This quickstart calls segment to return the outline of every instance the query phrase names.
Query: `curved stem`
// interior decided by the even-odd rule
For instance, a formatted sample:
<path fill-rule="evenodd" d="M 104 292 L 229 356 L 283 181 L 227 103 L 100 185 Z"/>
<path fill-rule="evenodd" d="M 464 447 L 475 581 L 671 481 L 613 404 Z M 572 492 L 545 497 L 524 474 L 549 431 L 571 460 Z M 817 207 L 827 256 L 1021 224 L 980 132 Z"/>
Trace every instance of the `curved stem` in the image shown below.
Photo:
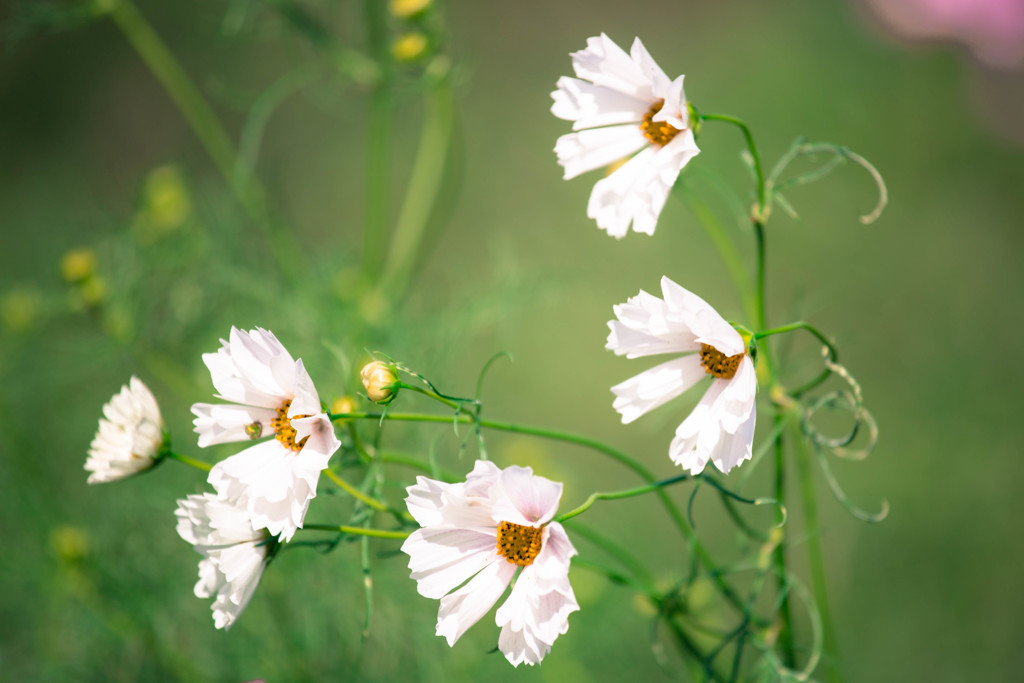
<path fill-rule="evenodd" d="M 611 492 L 596 492 L 590 495 L 583 504 L 572 510 L 556 517 L 555 521 L 563 522 L 585 512 L 598 500 L 611 500 L 627 498 L 648 493 L 679 482 L 689 479 L 690 475 L 684 474 L 649 485 L 626 490 Z"/>
<path fill-rule="evenodd" d="M 572 433 L 490 420 L 477 420 L 467 415 L 446 416 L 425 414 L 354 412 L 330 415 L 330 420 L 362 419 L 465 424 L 476 424 L 484 428 L 530 435 L 579 445 L 601 453 L 624 465 L 649 483 L 658 482 L 653 474 L 637 461 L 626 454 L 595 439 Z M 686 518 L 664 490 L 660 488 L 655 493 L 698 561 L 709 570 L 709 575 L 723 595 L 743 614 L 749 614 L 749 608 L 722 575 L 715 571 L 716 564 L 707 550 L 700 542 Z M 763 620 L 755 619 L 760 624 Z"/>
<path fill-rule="evenodd" d="M 753 161 L 754 170 L 756 177 L 758 206 L 754 214 L 755 223 L 764 220 L 767 212 L 766 199 L 766 185 L 759 154 L 751 132 L 746 124 L 738 118 L 726 115 L 708 114 L 700 114 L 701 121 L 717 121 L 731 124 L 740 128 L 744 136 Z"/>
<path fill-rule="evenodd" d="M 203 461 L 178 453 L 172 451 L 168 451 L 164 453 L 163 457 L 170 458 L 204 471 L 208 472 L 212 469 L 212 465 Z"/>
<path fill-rule="evenodd" d="M 372 508 L 380 511 L 389 512 L 393 512 L 387 504 L 374 498 L 370 497 L 329 469 L 324 469 L 323 474 L 329 478 L 345 492 Z"/>
<path fill-rule="evenodd" d="M 403 531 L 394 531 L 371 528 L 356 527 L 344 525 L 308 524 L 304 524 L 302 528 L 304 530 L 329 531 L 334 532 L 362 536 L 391 539 L 405 539 L 413 532 Z"/>

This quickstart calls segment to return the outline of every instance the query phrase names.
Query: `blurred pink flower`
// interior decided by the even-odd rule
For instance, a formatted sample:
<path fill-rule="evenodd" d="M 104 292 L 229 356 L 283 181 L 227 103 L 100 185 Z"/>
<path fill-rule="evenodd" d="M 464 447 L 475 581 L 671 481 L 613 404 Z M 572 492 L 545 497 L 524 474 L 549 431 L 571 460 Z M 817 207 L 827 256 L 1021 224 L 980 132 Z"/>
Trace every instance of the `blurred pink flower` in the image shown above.
<path fill-rule="evenodd" d="M 875 13 L 897 34 L 912 39 L 928 39 L 951 40 L 965 44 L 979 60 L 992 67 L 1012 68 L 1024 65 L 1024 0 L 866 0 Z"/>

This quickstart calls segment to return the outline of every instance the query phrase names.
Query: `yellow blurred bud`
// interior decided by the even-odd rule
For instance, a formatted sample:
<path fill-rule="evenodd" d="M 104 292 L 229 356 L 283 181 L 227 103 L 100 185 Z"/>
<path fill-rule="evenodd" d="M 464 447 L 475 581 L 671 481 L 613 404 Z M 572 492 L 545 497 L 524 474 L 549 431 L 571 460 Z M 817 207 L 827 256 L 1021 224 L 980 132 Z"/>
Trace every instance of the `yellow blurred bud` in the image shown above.
<path fill-rule="evenodd" d="M 393 58 L 397 61 L 402 62 L 412 62 L 417 60 L 425 54 L 428 46 L 428 40 L 424 34 L 417 32 L 411 32 L 403 35 L 396 39 L 392 44 L 391 49 Z"/>
<path fill-rule="evenodd" d="M 56 554 L 63 562 L 71 563 L 83 560 L 88 553 L 89 545 L 89 538 L 85 531 L 77 527 L 71 526 L 61 526 L 51 531 L 50 542 L 51 546 Z"/>
<path fill-rule="evenodd" d="M 398 377 L 392 366 L 380 361 L 373 361 L 362 368 L 360 375 L 368 398 L 375 403 L 389 403 L 396 396 L 396 384 Z"/>
<path fill-rule="evenodd" d="M 351 413 L 355 412 L 357 409 L 357 405 L 355 399 L 350 396 L 343 396 L 333 402 L 330 408 L 332 415 Z"/>
<path fill-rule="evenodd" d="M 63 279 L 69 283 L 81 282 L 94 274 L 97 266 L 97 258 L 95 253 L 91 248 L 84 247 L 67 251 L 61 261 L 60 268 Z"/>
<path fill-rule="evenodd" d="M 29 289 L 15 289 L 5 293 L 0 300 L 0 318 L 7 329 L 14 332 L 21 332 L 30 329 L 34 324 L 41 310 L 41 295 L 37 291 Z"/>
<path fill-rule="evenodd" d="M 389 8 L 392 15 L 398 18 L 409 18 L 425 10 L 431 4 L 431 0 L 390 0 L 389 4 Z"/>
<path fill-rule="evenodd" d="M 612 163 L 606 167 L 605 172 L 605 177 L 609 176 L 623 166 L 629 159 L 629 157 L 625 157 Z"/>
<path fill-rule="evenodd" d="M 169 165 L 156 168 L 149 172 L 143 181 L 141 192 L 141 203 L 133 228 L 137 238 L 144 242 L 148 242 L 158 239 L 182 226 L 188 219 L 191 213 L 191 201 L 183 175 L 176 166 Z"/>
<path fill-rule="evenodd" d="M 90 278 L 81 284 L 79 291 L 82 300 L 86 306 L 93 307 L 98 306 L 107 297 L 108 289 L 106 282 L 103 278 L 98 276 Z"/>

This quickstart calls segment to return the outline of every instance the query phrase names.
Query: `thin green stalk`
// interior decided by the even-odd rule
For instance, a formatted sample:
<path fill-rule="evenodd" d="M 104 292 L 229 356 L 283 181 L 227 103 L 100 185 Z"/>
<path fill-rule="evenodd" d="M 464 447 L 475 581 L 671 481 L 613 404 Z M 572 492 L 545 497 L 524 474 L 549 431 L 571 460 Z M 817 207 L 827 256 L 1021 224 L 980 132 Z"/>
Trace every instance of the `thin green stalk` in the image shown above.
<path fill-rule="evenodd" d="M 203 461 L 178 453 L 170 451 L 166 451 L 163 455 L 163 457 L 170 458 L 204 471 L 209 471 L 212 469 L 212 465 Z"/>
<path fill-rule="evenodd" d="M 743 306 L 751 320 L 756 316 L 756 300 L 752 291 L 752 285 L 736 245 L 717 219 L 710 207 L 695 194 L 691 192 L 683 192 L 683 200 L 702 226 L 714 244 L 738 288 Z"/>
<path fill-rule="evenodd" d="M 465 424 L 476 424 L 485 428 L 540 437 L 579 445 L 602 453 L 630 469 L 650 484 L 658 482 L 653 474 L 637 461 L 624 453 L 592 438 L 566 432 L 490 420 L 477 420 L 467 415 L 457 415 L 453 416 L 405 413 L 381 413 L 354 412 L 330 415 L 332 420 L 362 419 Z M 707 550 L 700 542 L 686 518 L 662 488 L 655 493 L 692 551 L 703 566 L 709 570 L 709 574 L 725 598 L 742 612 L 747 613 L 746 605 L 722 575 L 714 571 L 716 564 Z"/>
<path fill-rule="evenodd" d="M 636 558 L 629 550 L 608 538 L 576 522 L 570 522 L 565 525 L 567 530 L 576 535 L 581 536 L 617 560 L 630 571 L 640 584 L 642 592 L 649 598 L 653 600 L 658 598 L 655 590 L 653 577 L 648 571 L 645 565 Z"/>
<path fill-rule="evenodd" d="M 380 511 L 389 512 L 394 512 L 387 504 L 372 497 L 367 495 L 351 484 L 330 469 L 326 469 L 322 472 L 344 491 L 353 497 L 370 507 Z"/>
<path fill-rule="evenodd" d="M 390 164 L 392 119 L 394 106 L 391 81 L 392 72 L 388 45 L 387 12 L 386 3 L 379 0 L 365 0 L 364 4 L 368 34 L 370 52 L 380 69 L 380 79 L 374 84 L 370 97 L 369 124 L 365 176 L 366 190 L 362 272 L 367 283 L 374 283 L 378 278 L 389 235 L 388 215 L 390 206 Z"/>
<path fill-rule="evenodd" d="M 109 15 L 167 92 L 191 126 L 220 172 L 233 188 L 240 190 L 234 181 L 236 154 L 233 144 L 210 107 L 155 31 L 130 0 L 109 0 Z M 251 200 L 247 192 L 242 192 L 247 202 Z"/>
<path fill-rule="evenodd" d="M 398 381 L 392 386 L 396 389 L 403 389 L 419 393 L 435 400 L 453 409 L 458 409 L 461 407 L 459 403 L 441 395 L 435 391 L 414 385 L 409 384 L 402 381 Z"/>
<path fill-rule="evenodd" d="M 779 639 L 782 648 L 783 660 L 787 667 L 794 668 L 796 659 L 794 637 L 792 626 L 792 613 L 788 590 L 784 591 L 780 606 L 781 625 Z M 776 499 L 780 501 L 785 500 L 785 464 L 783 440 L 781 432 L 775 439 L 775 463 L 774 490 Z M 780 594 L 785 589 L 786 577 L 786 566 L 785 543 L 779 543 L 774 552 L 774 562 Z M 773 416 L 774 425 L 778 425 L 782 417 L 777 411 Z"/>
<path fill-rule="evenodd" d="M 797 460 L 803 503 L 807 553 L 814 597 L 823 627 L 824 636 L 823 640 L 826 659 L 833 664 L 827 668 L 827 680 L 833 683 L 842 683 L 843 679 L 839 663 L 838 641 L 832 621 L 828 599 L 826 578 L 821 541 L 820 526 L 809 454 L 802 440 L 797 437 Z"/>
<path fill-rule="evenodd" d="M 596 492 L 590 495 L 584 503 L 572 510 L 556 517 L 556 521 L 563 522 L 585 512 L 598 500 L 611 500 L 622 499 L 652 492 L 675 483 L 689 479 L 690 475 L 683 474 L 645 486 L 626 490 L 610 492 Z"/>
<path fill-rule="evenodd" d="M 406 288 L 421 251 L 421 246 L 431 213 L 440 191 L 452 135 L 454 116 L 453 91 L 447 74 L 439 77 L 426 97 L 423 128 L 417 153 L 403 203 L 399 213 L 382 275 L 382 287 L 386 293 L 395 298 L 400 297 Z"/>
<path fill-rule="evenodd" d="M 328 531 L 353 535 L 390 539 L 396 539 L 401 540 L 406 538 L 412 533 L 408 531 L 394 531 L 371 528 L 356 527 L 344 525 L 310 524 L 303 524 L 303 530 L 309 530 Z"/>
<path fill-rule="evenodd" d="M 726 115 L 708 114 L 701 114 L 699 118 L 703 121 L 717 121 L 731 124 L 740 128 L 745 138 L 747 146 L 752 158 L 756 177 L 758 205 L 754 218 L 755 222 L 763 221 L 767 210 L 766 199 L 767 195 L 765 179 L 759 154 L 751 132 L 745 123 L 738 118 Z"/>

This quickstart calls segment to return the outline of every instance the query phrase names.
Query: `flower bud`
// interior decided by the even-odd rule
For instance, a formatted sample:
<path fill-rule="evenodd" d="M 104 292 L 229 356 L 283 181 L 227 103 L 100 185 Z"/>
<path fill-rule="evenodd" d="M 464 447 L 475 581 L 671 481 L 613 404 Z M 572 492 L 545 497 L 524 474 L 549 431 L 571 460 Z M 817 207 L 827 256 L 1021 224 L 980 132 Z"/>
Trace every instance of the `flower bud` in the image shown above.
<path fill-rule="evenodd" d="M 409 63 L 417 60 L 423 56 L 426 52 L 428 47 L 428 40 L 424 34 L 417 32 L 410 32 L 402 35 L 393 42 L 391 47 L 392 55 L 396 61 Z"/>
<path fill-rule="evenodd" d="M 332 415 L 352 413 L 356 411 L 357 407 L 355 399 L 351 396 L 344 396 L 337 399 L 331 404 L 330 409 Z M 347 418 L 344 422 L 348 422 Z"/>
<path fill-rule="evenodd" d="M 393 400 L 397 390 L 398 377 L 392 366 L 380 361 L 374 361 L 364 366 L 361 371 L 361 378 L 369 399 L 375 403 L 386 404 Z"/>
<path fill-rule="evenodd" d="M 95 273 L 97 262 L 96 253 L 89 248 L 79 248 L 66 252 L 61 261 L 60 268 L 64 280 L 69 283 L 76 283 L 81 282 L 89 278 Z"/>
<path fill-rule="evenodd" d="M 406 19 L 418 14 L 423 11 L 431 4 L 431 0 L 390 0 L 389 5 L 390 13 L 397 18 Z"/>

